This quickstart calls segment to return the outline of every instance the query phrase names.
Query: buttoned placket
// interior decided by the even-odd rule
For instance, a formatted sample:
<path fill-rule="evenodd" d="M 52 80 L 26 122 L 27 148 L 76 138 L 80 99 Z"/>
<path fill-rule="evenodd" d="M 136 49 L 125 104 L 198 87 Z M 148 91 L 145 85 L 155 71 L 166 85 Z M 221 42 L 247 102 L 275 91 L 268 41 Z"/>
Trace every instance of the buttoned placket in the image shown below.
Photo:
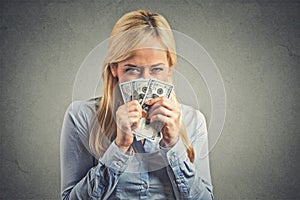
<path fill-rule="evenodd" d="M 140 199 L 148 199 L 149 185 L 149 173 L 146 166 L 142 156 L 140 158 L 141 170 L 140 174 L 141 178 L 141 188 Z M 141 141 L 137 141 L 135 137 L 132 146 L 134 149 L 136 153 L 145 153 L 145 150 L 143 144 L 142 145 Z"/>

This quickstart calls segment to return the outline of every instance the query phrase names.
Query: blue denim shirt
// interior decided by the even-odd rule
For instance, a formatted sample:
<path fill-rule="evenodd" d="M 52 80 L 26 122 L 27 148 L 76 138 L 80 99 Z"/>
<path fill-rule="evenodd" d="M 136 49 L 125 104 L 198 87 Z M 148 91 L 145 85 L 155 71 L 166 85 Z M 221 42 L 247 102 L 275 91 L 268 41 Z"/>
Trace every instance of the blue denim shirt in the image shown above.
<path fill-rule="evenodd" d="M 186 149 L 181 139 L 171 148 L 165 148 L 160 145 L 160 136 L 153 140 L 146 140 L 143 146 L 135 141 L 133 145 L 138 147 L 133 155 L 124 153 L 116 146 L 114 140 L 110 145 L 103 155 L 99 158 L 94 155 L 89 146 L 89 135 L 93 121 L 96 117 L 96 111 L 95 104 L 97 99 L 86 101 L 75 101 L 68 108 L 65 114 L 61 136 L 61 179 L 62 199 L 173 199 L 213 199 L 212 187 L 209 166 L 208 151 L 207 130 L 204 116 L 197 110 L 185 105 L 181 105 L 183 120 L 189 137 L 195 151 L 195 160 L 192 164 L 186 154 Z"/>

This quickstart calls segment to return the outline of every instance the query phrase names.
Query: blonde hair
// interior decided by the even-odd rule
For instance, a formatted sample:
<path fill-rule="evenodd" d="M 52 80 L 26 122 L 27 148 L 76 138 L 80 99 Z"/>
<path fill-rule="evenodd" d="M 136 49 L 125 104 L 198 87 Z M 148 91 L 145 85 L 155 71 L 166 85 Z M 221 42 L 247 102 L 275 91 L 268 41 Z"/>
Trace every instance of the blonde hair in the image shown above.
<path fill-rule="evenodd" d="M 116 137 L 117 126 L 114 118 L 114 114 L 118 106 L 115 97 L 115 92 L 118 92 L 118 81 L 116 77 L 114 77 L 109 66 L 117 67 L 117 63 L 125 60 L 129 58 L 133 55 L 135 49 L 142 48 L 147 42 L 147 41 L 155 39 L 162 43 L 165 48 L 168 58 L 169 66 L 175 66 L 177 62 L 176 49 L 174 38 L 170 26 L 164 17 L 159 14 L 143 10 L 139 10 L 137 11 L 130 12 L 124 15 L 118 20 L 113 29 L 109 41 L 108 52 L 103 65 L 102 75 L 103 81 L 103 95 L 99 104 L 97 112 L 97 118 L 91 131 L 89 142 L 90 147 L 95 154 L 99 157 L 104 153 L 110 144 Z M 194 159 L 194 151 L 189 141 L 184 125 L 181 125 L 181 131 L 180 135 L 184 144 L 186 146 L 188 157 L 192 163 Z M 172 97 L 177 103 L 176 96 Z"/>

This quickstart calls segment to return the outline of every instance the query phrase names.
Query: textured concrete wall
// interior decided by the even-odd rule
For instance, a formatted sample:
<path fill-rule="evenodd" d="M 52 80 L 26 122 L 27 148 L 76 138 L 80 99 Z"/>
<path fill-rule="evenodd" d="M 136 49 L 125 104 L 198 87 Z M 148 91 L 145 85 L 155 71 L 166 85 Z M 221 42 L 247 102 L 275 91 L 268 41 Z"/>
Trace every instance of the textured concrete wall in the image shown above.
<path fill-rule="evenodd" d="M 227 96 L 227 115 L 223 132 L 217 144 L 210 154 L 212 177 L 216 199 L 300 199 L 300 159 L 299 152 L 300 132 L 298 127 L 300 94 L 299 85 L 300 71 L 299 67 L 300 43 L 299 1 L 200 1 L 137 1 L 49 1 L 23 0 L 15 1 L 1 0 L 1 7 L 1 86 L 1 170 L 0 199 L 59 199 L 60 188 L 59 145 L 60 131 L 65 110 L 72 99 L 72 89 L 76 73 L 85 56 L 100 42 L 107 38 L 116 20 L 126 12 L 138 9 L 148 9 L 163 14 L 169 21 L 173 28 L 190 36 L 204 46 L 216 63 L 224 80 Z"/>

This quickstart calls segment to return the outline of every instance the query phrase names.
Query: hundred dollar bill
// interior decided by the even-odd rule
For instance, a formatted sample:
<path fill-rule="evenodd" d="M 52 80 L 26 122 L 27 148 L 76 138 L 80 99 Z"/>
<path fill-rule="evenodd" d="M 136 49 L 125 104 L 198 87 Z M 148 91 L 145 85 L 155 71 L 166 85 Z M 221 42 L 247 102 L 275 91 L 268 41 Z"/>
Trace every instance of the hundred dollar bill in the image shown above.
<path fill-rule="evenodd" d="M 124 103 L 126 103 L 133 100 L 132 82 L 133 81 L 130 81 L 126 82 L 119 84 L 120 89 L 121 93 Z"/>
<path fill-rule="evenodd" d="M 150 79 L 139 79 L 132 81 L 132 88 L 133 100 L 138 100 L 138 103 L 139 101 L 140 105 L 142 105 L 144 98 L 148 90 L 149 80 Z"/>

